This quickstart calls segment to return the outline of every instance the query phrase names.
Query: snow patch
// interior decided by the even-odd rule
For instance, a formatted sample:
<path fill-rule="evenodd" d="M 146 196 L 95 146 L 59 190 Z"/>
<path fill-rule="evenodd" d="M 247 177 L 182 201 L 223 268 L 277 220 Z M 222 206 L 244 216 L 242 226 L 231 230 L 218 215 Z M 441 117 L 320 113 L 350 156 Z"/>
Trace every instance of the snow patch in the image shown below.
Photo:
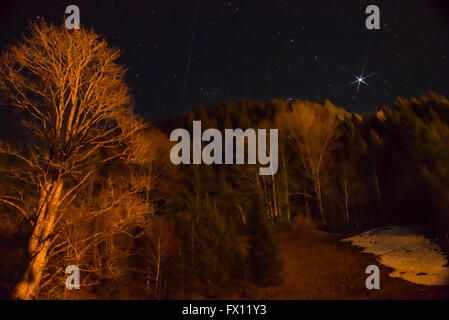
<path fill-rule="evenodd" d="M 418 234 L 414 228 L 406 226 L 390 226 L 392 227 L 373 229 L 356 236 L 344 239 L 341 241 L 350 242 L 352 245 L 364 248 L 363 252 L 376 254 L 379 258 L 380 263 L 395 270 L 389 274 L 392 277 L 398 277 L 413 283 L 425 285 L 449 285 L 449 267 L 445 266 L 448 262 L 440 248 L 422 235 Z"/>

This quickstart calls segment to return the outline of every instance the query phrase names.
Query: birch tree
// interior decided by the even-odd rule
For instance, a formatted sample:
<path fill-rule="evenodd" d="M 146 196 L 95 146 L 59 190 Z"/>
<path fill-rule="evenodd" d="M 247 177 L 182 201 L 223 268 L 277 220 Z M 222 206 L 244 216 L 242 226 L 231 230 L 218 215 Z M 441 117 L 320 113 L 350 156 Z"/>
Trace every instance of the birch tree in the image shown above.
<path fill-rule="evenodd" d="M 94 172 L 91 162 L 104 163 L 116 158 L 126 158 L 130 161 L 136 160 L 129 147 L 144 124 L 133 115 L 131 107 L 131 98 L 124 80 L 125 69 L 116 62 L 121 50 L 110 47 L 105 41 L 92 31 L 82 29 L 69 31 L 63 26 L 56 26 L 43 22 L 30 25 L 30 34 L 6 49 L 0 58 L 0 90 L 2 103 L 16 108 L 20 112 L 24 129 L 30 139 L 19 145 L 1 145 L 0 151 L 8 156 L 14 165 L 9 173 L 20 182 L 32 186 L 38 195 L 38 200 L 32 208 L 27 207 L 28 197 L 19 191 L 1 190 L 0 200 L 14 208 L 28 221 L 31 227 L 31 234 L 28 245 L 29 263 L 21 281 L 15 287 L 15 296 L 20 299 L 33 299 L 38 292 L 42 274 L 47 262 L 49 251 L 54 241 L 63 208 L 72 202 L 83 188 L 86 181 Z M 111 148 L 117 151 L 106 157 L 97 156 Z"/>
<path fill-rule="evenodd" d="M 305 191 L 296 193 L 316 200 L 321 219 L 324 224 L 327 223 L 323 205 L 323 195 L 322 184 L 324 172 L 329 169 L 329 165 L 332 155 L 332 148 L 338 137 L 339 133 L 337 128 L 344 115 L 345 111 L 336 107 L 326 100 L 324 104 L 313 103 L 306 101 L 295 101 L 292 105 L 292 110 L 281 115 L 277 120 L 277 125 L 287 131 L 287 138 L 291 147 L 298 156 L 298 161 L 297 166 L 302 174 L 311 184 L 311 192 Z"/>

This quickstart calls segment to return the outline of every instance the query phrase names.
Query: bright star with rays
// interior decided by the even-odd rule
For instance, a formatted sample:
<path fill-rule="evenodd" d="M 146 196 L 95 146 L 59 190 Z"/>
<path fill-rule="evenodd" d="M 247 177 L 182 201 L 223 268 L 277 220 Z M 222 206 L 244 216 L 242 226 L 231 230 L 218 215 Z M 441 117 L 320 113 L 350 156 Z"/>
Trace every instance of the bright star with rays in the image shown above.
<path fill-rule="evenodd" d="M 386 96 L 389 96 L 389 94 L 382 91 L 371 86 L 366 80 L 378 74 L 383 71 L 377 72 L 372 72 L 368 74 L 364 74 L 364 68 L 363 64 L 362 67 L 361 71 L 359 75 L 357 75 L 340 65 L 338 65 L 339 68 L 349 74 L 353 76 L 354 80 L 342 86 L 336 88 L 337 91 L 342 89 L 345 87 L 355 85 L 357 93 L 359 91 L 361 86 L 363 85 L 372 89 Z"/>
<path fill-rule="evenodd" d="M 350 85 L 357 84 L 357 91 L 359 91 L 360 86 L 363 84 L 369 87 L 370 85 L 364 80 L 374 75 L 374 73 L 369 74 L 371 75 L 366 76 L 362 74 L 358 76 L 355 76 L 356 80 L 350 83 Z"/>

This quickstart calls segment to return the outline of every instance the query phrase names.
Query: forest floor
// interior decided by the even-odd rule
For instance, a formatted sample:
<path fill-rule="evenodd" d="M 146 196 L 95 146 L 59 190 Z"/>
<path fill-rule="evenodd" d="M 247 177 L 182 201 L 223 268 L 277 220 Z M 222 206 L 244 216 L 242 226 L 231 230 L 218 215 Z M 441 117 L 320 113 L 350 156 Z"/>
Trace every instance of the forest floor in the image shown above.
<path fill-rule="evenodd" d="M 381 265 L 373 254 L 362 253 L 361 250 L 340 241 L 348 235 L 328 233 L 309 227 L 300 227 L 285 234 L 278 235 L 284 264 L 282 273 L 283 277 L 283 284 L 276 287 L 259 288 L 251 292 L 250 299 L 365 299 L 449 299 L 449 286 L 435 286 L 417 285 L 399 278 L 392 278 L 387 275 L 394 270 Z M 365 280 L 369 275 L 365 273 L 366 266 L 373 264 L 379 266 L 380 272 L 380 290 L 368 290 L 365 286 Z"/>

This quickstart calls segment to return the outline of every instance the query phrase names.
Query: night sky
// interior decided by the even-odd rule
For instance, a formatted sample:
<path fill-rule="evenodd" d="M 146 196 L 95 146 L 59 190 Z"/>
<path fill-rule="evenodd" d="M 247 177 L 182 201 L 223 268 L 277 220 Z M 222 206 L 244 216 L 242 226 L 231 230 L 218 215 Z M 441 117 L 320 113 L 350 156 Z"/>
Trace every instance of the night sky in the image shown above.
<path fill-rule="evenodd" d="M 430 90 L 449 96 L 449 1 L 411 0 L 368 1 L 336 0 L 321 1 L 287 0 L 230 0 L 98 1 L 22 1 L 1 4 L 0 25 L 0 48 L 12 42 L 26 30 L 28 21 L 45 18 L 48 22 L 63 23 L 65 7 L 74 3 L 80 7 L 82 27 L 91 27 L 105 36 L 109 43 L 125 49 L 120 62 L 129 67 L 127 80 L 134 96 L 136 110 L 151 119 L 180 115 L 197 103 L 205 104 L 229 99 L 267 101 L 274 98 L 321 100 L 327 99 L 349 111 L 363 113 L 370 112 L 383 105 L 391 105 L 397 97 L 416 97 Z M 381 17 L 381 30 L 367 30 L 365 26 L 365 7 L 371 4 L 379 5 Z M 361 74 L 369 77 L 357 91 L 357 84 L 349 85 Z"/>

